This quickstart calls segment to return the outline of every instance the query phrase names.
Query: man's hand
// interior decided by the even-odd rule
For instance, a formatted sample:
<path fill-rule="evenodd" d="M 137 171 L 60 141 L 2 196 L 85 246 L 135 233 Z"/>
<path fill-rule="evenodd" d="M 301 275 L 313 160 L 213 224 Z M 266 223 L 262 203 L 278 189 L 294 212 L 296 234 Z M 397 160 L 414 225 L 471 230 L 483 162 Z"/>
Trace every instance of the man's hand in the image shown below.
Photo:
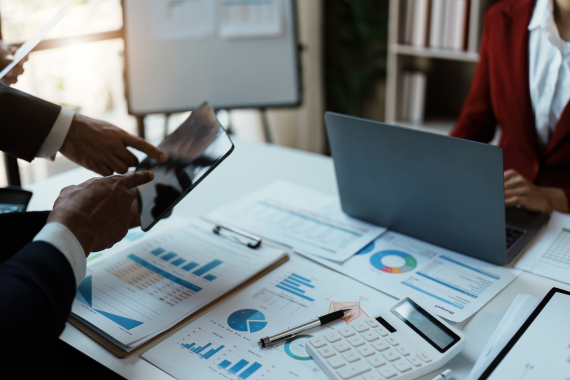
<path fill-rule="evenodd" d="M 510 169 L 504 172 L 505 207 L 513 207 L 519 205 L 528 210 L 537 212 L 548 213 L 555 211 L 568 212 L 568 201 L 564 192 L 560 188 L 542 187 L 536 185 L 512 169 Z"/>
<path fill-rule="evenodd" d="M 13 62 L 13 56 L 18 49 L 17 47 L 8 45 L 1 41 L 0 42 L 0 71 L 6 67 Z M 0 80 L 2 82 L 7 85 L 11 85 L 16 83 L 19 75 L 23 74 L 24 70 L 23 65 L 29 58 L 26 56 Z"/>
<path fill-rule="evenodd" d="M 130 189 L 149 182 L 155 177 L 152 172 L 145 171 L 102 178 L 91 179 L 79 185 L 64 188 L 55 202 L 54 207 L 48 218 L 47 223 L 56 222 L 64 225 L 73 233 L 82 246 L 86 255 L 90 253 L 109 248 L 122 239 L 127 233 L 129 228 L 134 227 L 132 220 L 138 220 L 138 212 L 132 207 L 135 197 Z"/>
<path fill-rule="evenodd" d="M 168 162 L 168 155 L 144 140 L 106 122 L 89 118 L 79 114 L 75 114 L 67 136 L 60 150 L 61 153 L 72 161 L 103 176 L 109 176 L 114 172 L 122 174 L 126 173 L 129 167 L 138 165 L 139 160 L 126 148 L 130 146 L 145 153 L 150 157 L 161 163 Z"/>

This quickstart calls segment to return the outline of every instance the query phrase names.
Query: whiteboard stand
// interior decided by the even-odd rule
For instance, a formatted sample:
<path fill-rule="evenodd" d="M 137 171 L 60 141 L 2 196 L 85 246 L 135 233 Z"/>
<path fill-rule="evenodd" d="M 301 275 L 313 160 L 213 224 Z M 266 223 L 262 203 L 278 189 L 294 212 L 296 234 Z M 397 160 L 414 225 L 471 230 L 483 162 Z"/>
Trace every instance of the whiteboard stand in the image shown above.
<path fill-rule="evenodd" d="M 171 114 L 195 109 L 207 100 L 214 109 L 226 109 L 255 108 L 261 110 L 264 136 L 271 143 L 272 138 L 266 114 L 267 108 L 298 107 L 302 104 L 300 49 L 298 40 L 297 5 L 296 0 L 275 0 L 281 9 L 282 23 L 282 34 L 247 38 L 221 38 L 218 33 L 198 38 L 162 38 L 159 32 L 168 31 L 169 25 L 182 26 L 175 23 L 185 18 L 174 19 L 159 29 L 153 29 L 153 21 L 158 13 L 150 11 L 152 2 L 137 0 L 122 0 L 123 12 L 125 75 L 125 87 L 129 114 L 136 116 L 139 136 L 145 138 L 144 117 L 149 114 Z"/>

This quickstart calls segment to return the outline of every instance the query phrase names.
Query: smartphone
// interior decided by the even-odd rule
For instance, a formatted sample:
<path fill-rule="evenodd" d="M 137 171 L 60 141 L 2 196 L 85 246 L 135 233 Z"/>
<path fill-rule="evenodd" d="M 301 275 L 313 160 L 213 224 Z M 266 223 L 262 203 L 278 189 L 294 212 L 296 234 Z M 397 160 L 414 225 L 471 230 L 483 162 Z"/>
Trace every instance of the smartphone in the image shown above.
<path fill-rule="evenodd" d="M 162 142 L 158 147 L 169 155 L 169 159 L 167 163 L 162 164 L 148 157 L 143 160 L 136 169 L 136 171 L 148 170 L 154 172 L 154 178 L 151 182 L 137 187 L 138 202 L 142 231 L 148 231 L 161 219 L 225 159 L 229 156 L 235 148 L 228 134 L 217 119 L 213 109 L 208 103 L 205 103 L 191 113 L 190 117 Z"/>
<path fill-rule="evenodd" d="M 32 196 L 32 192 L 24 190 L 19 187 L 9 186 L 5 188 L 0 188 L 0 214 L 5 213 L 18 212 L 22 212 L 26 211 L 27 207 Z"/>

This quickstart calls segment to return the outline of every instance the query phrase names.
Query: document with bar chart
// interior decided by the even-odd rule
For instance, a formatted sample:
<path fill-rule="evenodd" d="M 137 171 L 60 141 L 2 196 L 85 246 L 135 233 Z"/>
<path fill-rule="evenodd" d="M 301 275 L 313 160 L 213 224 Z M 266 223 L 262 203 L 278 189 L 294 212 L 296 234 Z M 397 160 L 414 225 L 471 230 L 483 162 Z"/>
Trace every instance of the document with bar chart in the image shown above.
<path fill-rule="evenodd" d="M 90 265 L 85 278 L 78 288 L 72 309 L 73 315 L 127 351 L 132 349 L 172 326 L 187 316 L 279 260 L 285 255 L 284 251 L 264 246 L 258 249 L 252 249 L 240 243 L 215 235 L 212 231 L 213 225 L 198 219 L 192 219 L 183 227 L 163 232 Z"/>
<path fill-rule="evenodd" d="M 538 275 L 566 283 L 570 283 L 570 216 L 557 212 L 553 212 L 548 225 L 535 239 L 533 243 L 526 251 L 524 255 L 515 265 L 515 267 Z"/>
<path fill-rule="evenodd" d="M 373 225 L 350 217 L 342 212 L 338 197 L 325 194 L 284 181 L 278 181 L 218 209 L 207 215 L 210 220 L 229 224 L 254 234 L 288 246 L 299 252 L 317 255 L 338 262 L 345 261 L 373 240 L 385 232 L 385 228 Z"/>
<path fill-rule="evenodd" d="M 470 257 L 394 232 L 388 231 L 344 263 L 340 264 L 315 256 L 310 256 L 313 260 L 395 297 L 400 298 L 408 296 L 425 303 L 426 309 L 453 322 L 460 322 L 474 314 L 520 274 L 519 270 L 498 266 Z"/>
<path fill-rule="evenodd" d="M 307 353 L 305 349 L 305 342 L 314 335 L 332 329 L 346 326 L 379 314 L 395 302 L 394 298 L 377 291 L 350 278 L 334 272 L 295 254 L 289 261 L 261 279 L 241 290 L 167 339 L 143 354 L 144 359 L 178 379 L 282 380 L 295 379 L 329 379 Z M 297 336 L 280 345 L 261 349 L 257 344 L 260 338 L 311 320 L 328 313 L 338 307 L 354 310 L 346 320 L 339 320 Z"/>

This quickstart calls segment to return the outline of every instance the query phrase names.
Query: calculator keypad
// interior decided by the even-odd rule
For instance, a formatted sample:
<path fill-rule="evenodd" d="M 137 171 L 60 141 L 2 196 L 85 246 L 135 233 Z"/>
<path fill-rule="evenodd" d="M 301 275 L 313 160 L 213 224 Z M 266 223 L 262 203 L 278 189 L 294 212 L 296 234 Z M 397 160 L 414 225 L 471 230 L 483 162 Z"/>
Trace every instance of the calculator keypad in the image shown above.
<path fill-rule="evenodd" d="M 390 333 L 374 319 L 367 320 L 335 330 L 309 340 L 310 344 L 314 347 L 323 360 L 323 364 L 328 365 L 341 379 L 346 380 L 354 378 L 361 380 L 379 380 L 392 379 L 396 380 L 426 363 L 431 362 L 432 358 L 427 353 L 410 351 L 406 345 L 398 340 L 398 336 Z"/>

